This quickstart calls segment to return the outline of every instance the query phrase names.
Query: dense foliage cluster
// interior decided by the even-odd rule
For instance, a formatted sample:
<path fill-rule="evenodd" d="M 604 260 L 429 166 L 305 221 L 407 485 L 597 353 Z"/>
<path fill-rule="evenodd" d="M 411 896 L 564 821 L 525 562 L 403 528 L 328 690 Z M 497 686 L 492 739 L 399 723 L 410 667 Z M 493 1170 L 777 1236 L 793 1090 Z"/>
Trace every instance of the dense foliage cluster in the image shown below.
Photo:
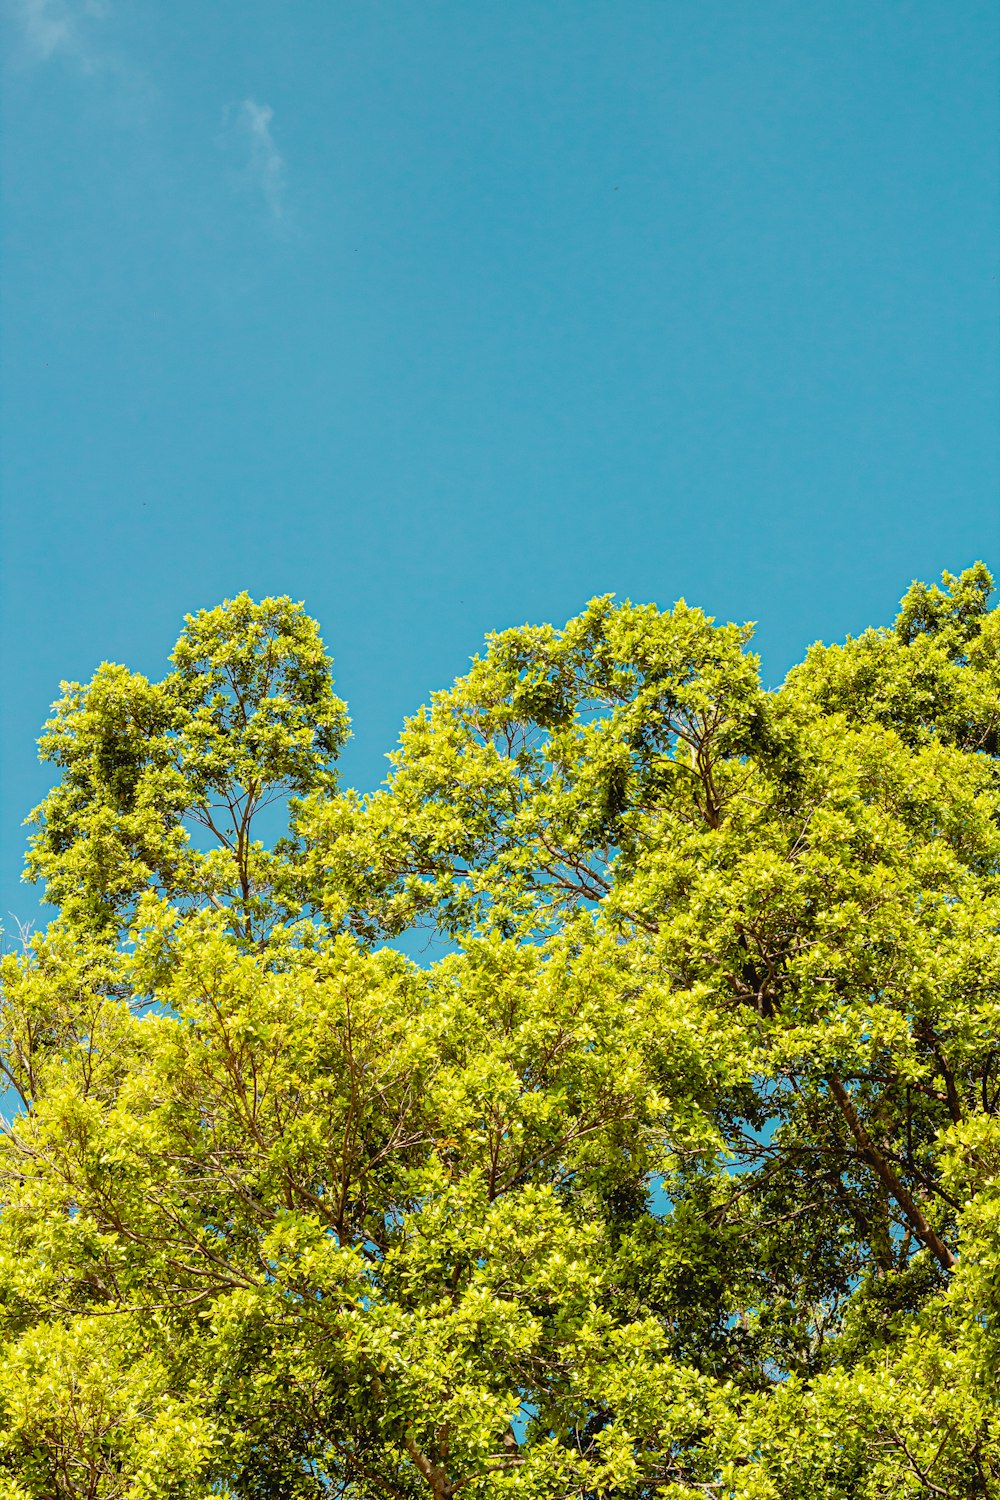
<path fill-rule="evenodd" d="M 106 664 L 88 685 L 67 684 L 40 744 L 60 779 L 37 812 L 28 866 L 59 911 L 49 929 L 3 962 L 2 1064 L 15 1106 L 0 1145 L 0 1493 L 7 1500 L 261 1500 L 615 1497 L 619 1500 L 883 1500 L 1000 1495 L 1000 775 L 1000 619 L 980 566 L 908 592 L 895 625 L 810 652 L 777 692 L 762 689 L 747 627 L 721 626 L 682 602 L 669 612 L 598 599 L 562 630 L 524 627 L 493 636 L 469 673 L 407 723 L 384 787 L 371 797 L 338 791 L 333 765 L 349 728 L 315 624 L 289 599 L 237 600 L 190 618 L 161 683 Z M 439 933 L 435 957 L 407 958 L 418 929 Z M 282 838 L 260 835 L 287 810 Z"/>

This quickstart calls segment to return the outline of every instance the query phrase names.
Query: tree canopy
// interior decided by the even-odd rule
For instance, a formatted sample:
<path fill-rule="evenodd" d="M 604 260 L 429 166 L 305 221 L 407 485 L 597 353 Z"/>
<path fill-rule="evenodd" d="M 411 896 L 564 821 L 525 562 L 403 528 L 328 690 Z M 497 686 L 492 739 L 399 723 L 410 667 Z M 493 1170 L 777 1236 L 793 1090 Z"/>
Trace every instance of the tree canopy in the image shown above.
<path fill-rule="evenodd" d="M 1000 617 L 982 564 L 906 594 L 896 624 L 810 651 L 776 691 L 763 688 L 748 626 L 722 625 L 681 601 L 670 611 L 598 598 L 562 629 L 528 626 L 491 636 L 468 673 L 406 723 L 383 787 L 369 796 L 338 789 L 335 764 L 349 725 L 316 624 L 291 600 L 238 598 L 189 618 L 162 682 L 105 663 L 88 685 L 65 684 L 40 744 L 59 779 L 35 814 L 27 869 L 58 910 L 47 930 L 2 960 L 2 1056 L 11 1115 L 0 1142 L 0 1495 L 6 1500 L 412 1500 L 590 1500 L 868 1500 L 1000 1497 Z M 416 930 L 440 934 L 434 957 L 408 958 Z"/>

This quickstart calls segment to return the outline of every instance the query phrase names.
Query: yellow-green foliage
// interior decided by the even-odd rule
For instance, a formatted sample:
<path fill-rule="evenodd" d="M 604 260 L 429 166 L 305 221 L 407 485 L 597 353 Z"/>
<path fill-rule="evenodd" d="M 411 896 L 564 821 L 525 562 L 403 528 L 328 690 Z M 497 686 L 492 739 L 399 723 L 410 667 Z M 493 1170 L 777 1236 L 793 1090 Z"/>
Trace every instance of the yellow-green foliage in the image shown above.
<path fill-rule="evenodd" d="M 913 585 L 895 626 L 810 652 L 777 692 L 762 689 L 747 627 L 720 626 L 683 602 L 667 613 L 600 598 L 563 630 L 527 627 L 492 637 L 469 673 L 406 724 L 386 785 L 371 797 L 338 790 L 333 766 L 348 725 L 316 627 L 292 601 L 239 599 L 189 619 L 162 683 L 105 664 L 89 685 L 66 684 L 41 744 L 61 779 L 37 812 L 28 866 L 60 913 L 23 955 L 3 958 L 2 1057 L 15 1111 L 0 1144 L 0 1496 L 13 1500 L 319 1500 L 320 1496 L 397 1497 L 832 1500 L 1000 1496 L 1000 1038 L 1000 620 L 980 565 L 936 588 Z M 440 935 L 433 959 L 411 960 L 419 930 Z"/>

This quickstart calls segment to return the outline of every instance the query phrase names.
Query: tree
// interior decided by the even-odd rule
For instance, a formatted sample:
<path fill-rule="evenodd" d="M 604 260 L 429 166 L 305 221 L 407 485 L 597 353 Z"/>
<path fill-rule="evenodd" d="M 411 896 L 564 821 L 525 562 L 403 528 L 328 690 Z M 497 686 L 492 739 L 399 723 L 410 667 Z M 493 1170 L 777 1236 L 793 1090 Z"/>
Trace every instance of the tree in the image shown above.
<path fill-rule="evenodd" d="M 721 626 L 682 602 L 669 612 L 599 599 L 562 630 L 528 627 L 493 636 L 469 673 L 406 725 L 385 787 L 368 797 L 337 790 L 334 763 L 348 726 L 315 625 L 291 601 L 241 598 L 189 619 L 163 683 L 104 665 L 88 686 L 67 685 L 40 743 L 62 777 L 37 812 L 29 865 L 60 913 L 24 954 L 4 959 L 2 1068 L 21 1101 L 0 1148 L 2 1333 L 0 1492 L 12 1497 L 390 1497 L 723 1496 L 735 1500 L 1000 1495 L 997 1308 L 1000 1279 L 1000 780 L 1000 618 L 980 564 L 936 589 L 914 584 L 893 627 L 810 652 L 777 692 L 762 689 L 747 627 Z M 395 942 L 416 925 L 446 936 L 444 955 L 420 967 Z"/>

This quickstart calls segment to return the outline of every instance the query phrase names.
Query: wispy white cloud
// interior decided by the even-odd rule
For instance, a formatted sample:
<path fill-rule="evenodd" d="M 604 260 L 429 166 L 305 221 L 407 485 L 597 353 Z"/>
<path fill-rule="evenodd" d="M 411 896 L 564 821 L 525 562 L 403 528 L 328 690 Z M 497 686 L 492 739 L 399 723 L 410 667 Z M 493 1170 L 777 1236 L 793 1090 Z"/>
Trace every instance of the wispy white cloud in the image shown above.
<path fill-rule="evenodd" d="M 240 176 L 244 183 L 260 194 L 272 218 L 279 223 L 286 217 L 286 167 L 284 158 L 274 139 L 271 128 L 274 112 L 270 106 L 248 98 L 237 105 L 229 106 L 224 114 L 224 144 L 233 148 L 241 157 Z"/>
<path fill-rule="evenodd" d="M 18 27 L 26 56 L 32 62 L 42 62 L 60 56 L 74 63 L 85 72 L 95 71 L 101 64 L 101 52 L 95 38 L 96 26 L 110 14 L 110 5 L 103 0 L 85 0 L 74 5 L 68 0 L 7 0 L 6 8 Z"/>
<path fill-rule="evenodd" d="M 113 14 L 113 0 L 0 0 L 0 14 L 6 12 L 13 22 L 20 39 L 22 62 L 38 65 L 58 59 L 84 73 L 114 82 L 116 107 L 125 111 L 130 119 L 144 117 L 158 90 L 109 39 L 107 23 Z M 270 105 L 248 97 L 224 108 L 222 134 L 217 140 L 234 162 L 236 180 L 243 189 L 259 196 L 271 220 L 286 232 L 294 232 L 287 215 L 286 162 L 273 136 L 274 111 Z"/>

